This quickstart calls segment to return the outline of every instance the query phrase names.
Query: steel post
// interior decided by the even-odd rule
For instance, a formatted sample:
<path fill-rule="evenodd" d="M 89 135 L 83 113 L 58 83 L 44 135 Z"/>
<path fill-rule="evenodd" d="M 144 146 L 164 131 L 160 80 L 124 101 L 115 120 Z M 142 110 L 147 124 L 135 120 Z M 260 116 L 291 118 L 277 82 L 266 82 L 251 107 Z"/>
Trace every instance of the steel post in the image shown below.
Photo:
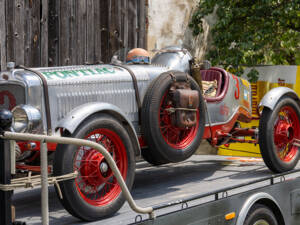
<path fill-rule="evenodd" d="M 8 140 L 4 140 L 0 137 L 0 183 L 3 184 L 10 184 L 11 180 L 11 166 L 10 153 L 9 142 Z M 0 224 L 3 225 L 8 225 L 12 224 L 12 216 L 11 201 L 12 191 L 1 191 L 0 189 Z"/>
<path fill-rule="evenodd" d="M 49 214 L 48 195 L 48 166 L 47 153 L 48 155 L 47 148 L 47 144 L 44 140 L 40 142 L 41 144 L 41 150 L 40 148 L 41 154 L 41 186 L 42 184 L 41 191 L 41 197 L 42 219 L 42 224 L 44 225 L 48 225 L 49 223 Z"/>

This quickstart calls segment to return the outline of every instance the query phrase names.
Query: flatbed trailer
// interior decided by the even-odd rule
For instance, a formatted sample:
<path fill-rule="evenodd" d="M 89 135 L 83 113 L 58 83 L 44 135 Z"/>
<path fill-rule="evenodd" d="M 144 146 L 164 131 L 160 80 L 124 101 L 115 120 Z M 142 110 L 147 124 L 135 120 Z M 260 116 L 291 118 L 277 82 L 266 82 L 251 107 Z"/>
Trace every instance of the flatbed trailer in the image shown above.
<path fill-rule="evenodd" d="M 143 161 L 137 162 L 136 178 L 132 192 L 133 197 L 137 204 L 142 207 L 153 206 L 155 215 L 155 219 L 149 219 L 148 215 L 140 215 L 132 211 L 126 203 L 117 214 L 112 217 L 95 222 L 89 224 L 171 224 L 240 224 L 244 224 L 243 220 L 251 210 L 254 204 L 264 205 L 270 209 L 280 224 L 291 225 L 300 223 L 300 165 L 292 172 L 284 174 L 272 174 L 260 159 L 254 158 L 237 158 L 207 155 L 195 155 L 188 160 L 178 163 L 154 167 Z M 41 224 L 40 211 L 40 190 L 37 188 L 29 191 L 19 190 L 14 194 L 14 203 L 16 208 L 17 220 L 24 221 L 28 224 Z M 49 194 L 50 224 L 85 224 L 67 213 L 60 204 L 51 186 Z"/>

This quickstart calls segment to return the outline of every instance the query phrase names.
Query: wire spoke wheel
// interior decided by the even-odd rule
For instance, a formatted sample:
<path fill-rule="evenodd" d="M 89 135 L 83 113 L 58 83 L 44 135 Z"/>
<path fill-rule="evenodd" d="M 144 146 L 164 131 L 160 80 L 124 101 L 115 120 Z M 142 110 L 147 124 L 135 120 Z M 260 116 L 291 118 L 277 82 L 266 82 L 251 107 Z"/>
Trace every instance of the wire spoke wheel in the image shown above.
<path fill-rule="evenodd" d="M 170 71 L 161 74 L 150 84 L 144 97 L 141 117 L 142 115 L 142 129 L 148 148 L 146 149 L 142 149 L 142 154 L 145 160 L 154 165 L 158 165 L 170 162 L 179 162 L 185 160 L 195 153 L 201 141 L 203 135 L 205 123 L 205 112 L 204 101 L 199 87 L 195 80 L 185 73 L 177 71 Z M 184 127 L 177 124 L 177 118 L 173 111 L 176 107 L 172 93 L 172 89 L 175 81 L 179 82 L 194 91 L 198 91 L 199 95 L 199 104 L 195 115 L 188 114 L 186 121 L 195 121 L 195 116 L 197 116 L 196 121 L 193 125 Z M 183 119 L 184 120 L 184 114 L 181 114 Z"/>
<path fill-rule="evenodd" d="M 60 175 L 76 171 L 78 172 L 78 176 L 73 180 L 64 181 L 60 183 L 61 190 L 63 197 L 61 201 L 67 211 L 74 216 L 87 221 L 94 221 L 111 215 L 118 211 L 124 203 L 125 199 L 122 194 L 121 189 L 109 165 L 103 155 L 95 149 L 85 146 L 80 147 L 73 145 L 59 145 L 55 153 L 54 166 L 54 175 Z M 135 160 L 133 145 L 126 129 L 114 118 L 106 114 L 100 113 L 89 118 L 77 128 L 72 135 L 65 133 L 64 136 L 86 139 L 100 144 L 108 151 L 114 160 L 122 176 L 126 183 L 129 190 L 131 189 L 134 180 Z"/>
<path fill-rule="evenodd" d="M 275 121 L 274 128 L 274 142 L 276 146 L 277 150 L 278 157 L 283 161 L 289 162 L 290 161 L 294 158 L 298 150 L 298 148 L 294 143 L 295 139 L 299 139 L 300 137 L 300 128 L 299 119 L 297 116 L 297 114 L 293 108 L 289 106 L 285 106 L 279 111 L 277 120 Z"/>
<path fill-rule="evenodd" d="M 78 149 L 75 157 L 74 166 L 74 170 L 78 170 L 78 176 L 75 180 L 77 188 L 81 195 L 88 203 L 96 206 L 100 206 L 108 204 L 120 194 L 121 190 L 108 164 L 102 154 L 95 150 L 83 146 Z M 116 163 L 124 179 L 126 179 L 127 169 L 127 159 L 125 147 L 118 135 L 110 130 L 106 129 L 97 129 L 88 134 L 85 138 L 86 139 L 103 145 L 112 156 Z"/>
<path fill-rule="evenodd" d="M 300 125 L 300 111 L 299 107 L 297 103 L 293 98 L 289 97 L 282 97 L 275 106 L 272 110 L 266 107 L 263 109 L 262 114 L 260 121 L 259 128 L 259 142 L 260 148 L 264 161 L 269 168 L 274 172 L 283 172 L 291 170 L 295 167 L 299 159 L 300 154 L 299 153 Z"/>
<path fill-rule="evenodd" d="M 199 110 L 197 110 L 197 125 L 189 128 L 181 128 L 177 127 L 172 124 L 171 115 L 168 109 L 174 107 L 170 98 L 169 91 L 167 91 L 164 95 L 162 99 L 160 104 L 159 117 L 159 125 L 160 131 L 163 137 L 167 144 L 173 148 L 178 150 L 183 149 L 187 147 L 192 143 L 195 138 L 196 137 L 199 126 Z"/>

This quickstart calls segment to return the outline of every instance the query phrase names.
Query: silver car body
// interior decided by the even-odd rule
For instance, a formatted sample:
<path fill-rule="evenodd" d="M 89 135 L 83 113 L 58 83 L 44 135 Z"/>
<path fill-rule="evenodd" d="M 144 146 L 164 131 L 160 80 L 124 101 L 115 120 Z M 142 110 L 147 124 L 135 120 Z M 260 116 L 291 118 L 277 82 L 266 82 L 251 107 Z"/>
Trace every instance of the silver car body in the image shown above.
<path fill-rule="evenodd" d="M 76 128 L 85 118 L 94 113 L 102 111 L 112 112 L 129 124 L 129 126 L 136 137 L 141 134 L 138 118 L 138 108 L 135 96 L 135 92 L 131 75 L 127 70 L 115 64 L 100 64 L 102 65 L 82 66 L 72 66 L 45 68 L 35 68 L 46 80 L 48 86 L 51 121 L 51 129 L 50 134 L 47 126 L 43 85 L 42 80 L 35 73 L 21 69 L 13 69 L 9 71 L 0 72 L 0 108 L 12 109 L 15 105 L 24 104 L 30 105 L 40 110 L 42 117 L 42 123 L 31 132 L 34 133 L 45 133 L 47 132 L 51 135 L 59 135 L 58 128 L 63 128 L 67 129 L 72 133 Z M 216 125 L 227 124 L 242 107 L 250 114 L 251 112 L 251 92 L 249 83 L 224 71 L 229 80 L 228 90 L 224 98 L 219 101 L 213 102 L 208 102 L 207 107 L 208 111 L 207 124 Z M 164 72 L 172 70 L 176 70 L 190 73 L 189 68 L 189 62 L 192 58 L 190 54 L 187 50 L 176 47 L 171 47 L 157 53 L 154 58 L 151 65 L 126 65 L 136 76 L 141 102 L 151 81 Z M 239 96 L 235 97 L 237 86 L 239 89 Z M 248 105 L 243 104 L 247 101 Z"/>

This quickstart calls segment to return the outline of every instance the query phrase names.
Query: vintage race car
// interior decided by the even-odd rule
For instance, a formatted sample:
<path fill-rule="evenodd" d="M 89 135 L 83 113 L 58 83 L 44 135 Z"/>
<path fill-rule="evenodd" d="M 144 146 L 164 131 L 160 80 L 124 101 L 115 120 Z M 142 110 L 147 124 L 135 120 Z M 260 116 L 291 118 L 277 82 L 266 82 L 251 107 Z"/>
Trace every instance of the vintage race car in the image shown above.
<path fill-rule="evenodd" d="M 187 50 L 180 47 L 168 47 L 157 52 L 150 63 L 146 60 L 141 63 L 134 60 L 127 64 L 115 57 L 112 64 L 89 65 L 31 69 L 9 63 L 7 71 L 2 71 L 0 75 L 0 101 L 1 109 L 8 109 L 13 111 L 13 131 L 89 139 L 102 144 L 112 155 L 129 189 L 133 186 L 136 157 L 142 155 L 145 160 L 154 165 L 183 161 L 195 153 L 202 139 L 206 139 L 214 146 L 236 142 L 250 142 L 259 144 L 265 164 L 274 172 L 281 172 L 293 169 L 299 160 L 300 119 L 299 99 L 295 92 L 288 88 L 281 87 L 273 89 L 265 95 L 259 106 L 260 121 L 259 128 L 241 128 L 238 122 L 250 122 L 252 118 L 251 95 L 251 87 L 249 82 L 226 71 L 224 69 L 195 64 L 191 55 Z M 78 170 L 78 176 L 75 180 L 61 182 L 60 186 L 63 197 L 61 201 L 64 206 L 72 215 L 87 221 L 91 221 L 114 214 L 125 203 L 120 188 L 104 157 L 94 149 L 69 145 L 48 144 L 49 156 L 53 159 L 52 171 L 54 175 L 61 175 Z M 39 172 L 39 142 L 18 142 L 15 149 L 17 169 Z M 253 140 L 245 140 L 245 136 L 253 137 Z"/>

